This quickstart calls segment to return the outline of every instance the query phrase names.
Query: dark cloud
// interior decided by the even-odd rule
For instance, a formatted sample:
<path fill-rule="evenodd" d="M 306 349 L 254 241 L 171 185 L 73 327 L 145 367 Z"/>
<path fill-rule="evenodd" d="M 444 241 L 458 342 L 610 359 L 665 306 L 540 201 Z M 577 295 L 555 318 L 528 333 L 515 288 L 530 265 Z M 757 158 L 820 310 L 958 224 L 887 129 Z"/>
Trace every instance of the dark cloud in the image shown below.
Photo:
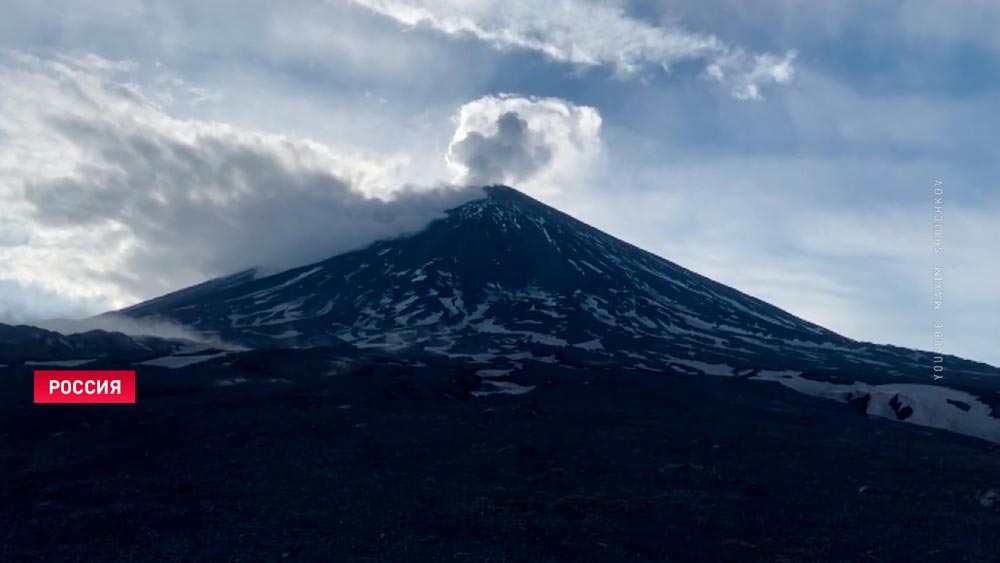
<path fill-rule="evenodd" d="M 30 183 L 25 191 L 27 201 L 34 206 L 33 221 L 45 226 L 82 228 L 107 233 L 103 241 L 109 252 L 124 248 L 123 267 L 106 275 L 107 280 L 145 297 L 176 288 L 178 281 L 225 274 L 251 267 L 285 268 L 320 260 L 382 239 L 420 230 L 445 210 L 482 195 L 480 190 L 441 187 L 433 189 L 402 189 L 390 201 L 366 196 L 349 180 L 332 171 L 321 148 L 297 140 L 252 134 L 206 125 L 193 132 L 151 126 L 63 117 L 50 120 L 52 128 L 75 146 L 87 152 L 90 157 L 72 176 Z"/>
<path fill-rule="evenodd" d="M 528 180 L 547 165 L 552 160 L 552 150 L 539 135 L 532 132 L 527 123 L 517 112 L 509 111 L 500 115 L 496 121 L 497 130 L 493 135 L 487 135 L 474 131 L 470 132 L 462 139 L 451 146 L 451 157 L 454 162 L 465 167 L 467 171 L 467 181 L 471 184 L 487 184 L 498 183 L 515 184 Z"/>

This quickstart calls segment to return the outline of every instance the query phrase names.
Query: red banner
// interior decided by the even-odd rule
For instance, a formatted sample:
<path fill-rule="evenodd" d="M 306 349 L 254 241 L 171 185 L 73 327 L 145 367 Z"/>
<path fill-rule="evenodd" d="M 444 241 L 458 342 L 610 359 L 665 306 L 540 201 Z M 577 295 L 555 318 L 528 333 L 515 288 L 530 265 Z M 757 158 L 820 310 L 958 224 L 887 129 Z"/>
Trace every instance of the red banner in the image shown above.
<path fill-rule="evenodd" d="M 52 370 L 50 371 L 34 371 L 34 403 L 75 403 L 94 404 L 98 403 L 131 404 L 136 403 L 136 394 L 135 371 Z"/>

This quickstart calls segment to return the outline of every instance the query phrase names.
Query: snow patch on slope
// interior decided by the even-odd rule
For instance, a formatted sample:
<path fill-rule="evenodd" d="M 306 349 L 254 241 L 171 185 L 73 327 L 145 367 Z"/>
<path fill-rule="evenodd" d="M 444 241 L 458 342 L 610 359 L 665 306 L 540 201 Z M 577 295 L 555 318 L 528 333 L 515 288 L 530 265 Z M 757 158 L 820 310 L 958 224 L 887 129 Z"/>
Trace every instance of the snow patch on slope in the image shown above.
<path fill-rule="evenodd" d="M 798 371 L 768 371 L 764 370 L 751 379 L 776 382 L 804 394 L 845 402 L 870 396 L 867 414 L 928 427 L 943 429 L 1000 443 L 1000 419 L 992 417 L 990 407 L 969 393 L 937 385 L 909 384 L 890 384 L 874 385 L 858 382 L 851 384 L 838 384 L 802 378 Z"/>
<path fill-rule="evenodd" d="M 483 383 L 484 388 L 478 391 L 474 391 L 470 394 L 474 396 L 479 397 L 497 394 L 522 395 L 534 390 L 535 386 L 525 386 L 506 381 L 487 381 Z"/>

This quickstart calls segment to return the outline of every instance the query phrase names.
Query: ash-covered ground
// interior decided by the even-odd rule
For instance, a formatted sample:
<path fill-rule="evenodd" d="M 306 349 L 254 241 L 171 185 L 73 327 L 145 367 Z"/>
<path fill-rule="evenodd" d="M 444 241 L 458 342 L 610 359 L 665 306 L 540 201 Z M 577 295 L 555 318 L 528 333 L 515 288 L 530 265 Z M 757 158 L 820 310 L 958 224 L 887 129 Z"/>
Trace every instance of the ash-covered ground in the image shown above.
<path fill-rule="evenodd" d="M 863 415 L 851 405 L 802 396 L 777 384 L 736 378 L 630 373 L 539 364 L 528 365 L 510 384 L 535 387 L 524 395 L 473 395 L 483 389 L 479 366 L 453 360 L 434 363 L 371 356 L 345 357 L 329 349 L 249 352 L 227 362 L 209 362 L 175 370 L 147 366 L 139 370 L 137 405 L 32 405 L 30 368 L 0 368 L 0 561 L 532 561 L 945 561 L 994 562 L 1000 557 L 1000 452 L 988 442 Z"/>

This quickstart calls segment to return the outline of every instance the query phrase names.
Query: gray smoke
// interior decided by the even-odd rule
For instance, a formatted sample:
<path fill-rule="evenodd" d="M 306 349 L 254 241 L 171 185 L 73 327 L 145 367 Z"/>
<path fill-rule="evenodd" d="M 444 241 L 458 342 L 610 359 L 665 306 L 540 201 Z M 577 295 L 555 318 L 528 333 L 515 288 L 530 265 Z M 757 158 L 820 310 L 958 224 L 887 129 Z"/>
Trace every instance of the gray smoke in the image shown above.
<path fill-rule="evenodd" d="M 467 171 L 467 181 L 471 184 L 516 184 L 528 180 L 549 163 L 552 158 L 552 151 L 537 134 L 533 133 L 524 119 L 517 112 L 509 111 L 500 115 L 496 122 L 497 130 L 493 135 L 486 135 L 473 131 L 452 146 L 451 157 L 453 161 L 464 166 Z"/>

